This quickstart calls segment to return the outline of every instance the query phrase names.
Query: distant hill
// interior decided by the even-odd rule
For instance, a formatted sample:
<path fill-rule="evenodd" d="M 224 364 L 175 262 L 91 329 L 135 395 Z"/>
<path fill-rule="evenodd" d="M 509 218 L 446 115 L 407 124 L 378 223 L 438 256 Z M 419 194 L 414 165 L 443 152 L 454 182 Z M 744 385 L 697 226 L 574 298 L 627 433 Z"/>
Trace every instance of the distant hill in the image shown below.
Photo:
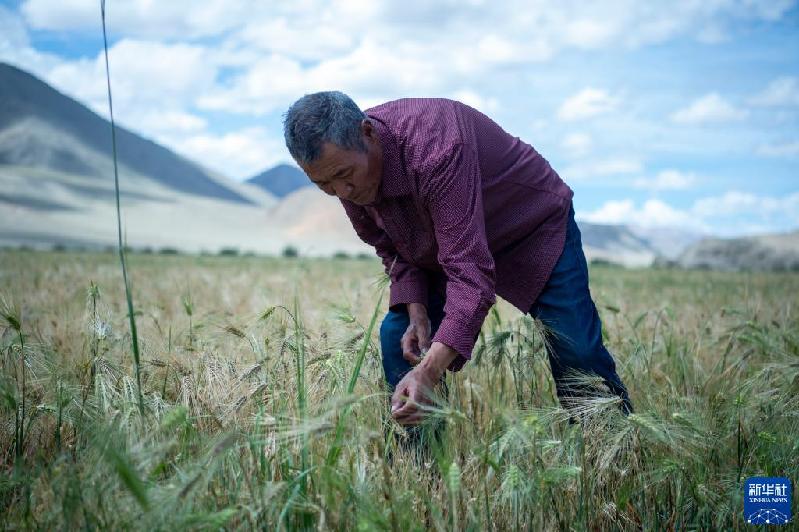
<path fill-rule="evenodd" d="M 613 225 L 578 222 L 580 230 L 585 255 L 588 260 L 598 260 L 630 266 L 649 266 L 659 254 L 650 241 L 635 234 L 629 227 L 622 225 Z"/>
<path fill-rule="evenodd" d="M 294 166 L 286 164 L 280 164 L 249 179 L 246 182 L 260 187 L 277 197 L 282 198 L 303 187 L 312 186 L 308 178 L 303 171 Z"/>
<path fill-rule="evenodd" d="M 701 268 L 728 271 L 799 271 L 799 230 L 788 233 L 774 234 L 729 239 L 713 238 L 704 239 L 684 250 L 675 261 L 677 265 L 687 268 Z"/>
<path fill-rule="evenodd" d="M 34 76 L 11 65 L 0 63 L 0 166 L 40 169 L 104 181 L 112 174 L 112 148 L 109 122 L 75 100 L 59 92 Z M 170 189 L 184 193 L 239 203 L 254 203 L 251 199 L 227 184 L 225 179 L 159 145 L 119 126 L 117 132 L 118 160 L 124 172 L 152 180 Z"/>
<path fill-rule="evenodd" d="M 672 227 L 646 227 L 630 225 L 629 229 L 640 238 L 648 242 L 651 247 L 659 257 L 663 257 L 671 260 L 675 259 L 689 246 L 710 235 L 688 229 Z"/>

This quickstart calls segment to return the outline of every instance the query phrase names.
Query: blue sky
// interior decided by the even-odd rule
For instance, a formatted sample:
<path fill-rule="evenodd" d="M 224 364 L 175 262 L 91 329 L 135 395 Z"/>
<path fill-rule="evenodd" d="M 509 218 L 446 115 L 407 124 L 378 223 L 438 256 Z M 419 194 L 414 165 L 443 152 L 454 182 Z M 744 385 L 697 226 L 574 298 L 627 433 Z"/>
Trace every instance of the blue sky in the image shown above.
<path fill-rule="evenodd" d="M 281 139 L 281 113 L 302 93 L 335 88 L 349 93 L 364 107 L 403 96 L 440 96 L 461 99 L 488 114 L 509 131 L 535 146 L 574 190 L 578 218 L 599 222 L 675 227 L 725 235 L 791 230 L 799 227 L 799 12 L 795 0 L 732 0 L 653 2 L 540 0 L 534 3 L 522 1 L 313 1 L 252 3 L 127 0 L 108 0 L 112 76 L 119 122 L 235 179 L 244 179 L 276 163 L 290 161 Z M 0 59 L 21 66 L 106 115 L 98 2 L 78 0 L 0 1 Z"/>

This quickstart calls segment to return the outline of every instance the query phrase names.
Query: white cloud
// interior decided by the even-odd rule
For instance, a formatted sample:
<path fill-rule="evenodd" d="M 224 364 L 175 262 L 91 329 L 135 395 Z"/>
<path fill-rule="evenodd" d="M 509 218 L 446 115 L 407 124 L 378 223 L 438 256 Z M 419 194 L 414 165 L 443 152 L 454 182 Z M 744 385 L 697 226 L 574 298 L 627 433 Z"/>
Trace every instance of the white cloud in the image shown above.
<path fill-rule="evenodd" d="M 685 227 L 697 228 L 697 222 L 688 212 L 677 209 L 662 201 L 657 199 L 646 200 L 640 208 L 636 207 L 635 202 L 630 199 L 608 201 L 596 210 L 582 214 L 580 218 L 592 223 L 615 224 L 633 224 L 643 227 Z"/>
<path fill-rule="evenodd" d="M 638 160 L 618 157 L 613 158 L 585 161 L 568 166 L 559 173 L 565 180 L 584 180 L 598 177 L 615 176 L 625 174 L 633 174 L 642 171 L 644 165 Z"/>
<path fill-rule="evenodd" d="M 710 44 L 718 44 L 727 41 L 731 38 L 730 34 L 723 27 L 713 23 L 710 23 L 700 30 L 696 37 L 699 42 Z"/>
<path fill-rule="evenodd" d="M 700 199 L 695 202 L 692 209 L 694 213 L 705 218 L 747 215 L 767 216 L 774 215 L 784 215 L 799 222 L 799 191 L 779 197 L 769 196 L 762 196 L 746 192 L 731 190 L 720 196 L 709 197 Z"/>
<path fill-rule="evenodd" d="M 217 70 L 209 53 L 203 47 L 184 44 L 166 44 L 155 42 L 124 39 L 109 48 L 109 57 L 115 112 L 122 122 L 135 122 L 137 115 L 152 113 L 153 109 L 180 112 L 196 98 L 213 86 Z M 104 57 L 101 51 L 94 59 L 82 59 L 62 62 L 46 70 L 45 79 L 61 90 L 88 103 L 96 112 L 107 113 L 106 76 Z"/>
<path fill-rule="evenodd" d="M 718 94 L 714 92 L 706 95 L 696 100 L 686 107 L 677 111 L 670 116 L 674 123 L 694 125 L 698 124 L 721 123 L 742 120 L 747 114 L 746 110 L 737 108 L 730 103 Z"/>
<path fill-rule="evenodd" d="M 509 0 L 505 2 L 471 2 L 407 0 L 399 3 L 390 0 L 358 1 L 349 0 L 281 2 L 230 2 L 223 0 L 153 2 L 149 0 L 127 0 L 123 2 L 108 2 L 108 15 L 111 28 L 128 36 L 170 39 L 193 39 L 224 34 L 252 23 L 247 33 L 251 43 L 268 42 L 268 35 L 274 35 L 273 47 L 281 47 L 285 41 L 305 46 L 292 27 L 302 28 L 306 41 L 335 45 L 340 39 L 330 33 L 326 36 L 312 34 L 329 32 L 326 28 L 336 27 L 342 35 L 385 34 L 390 41 L 416 30 L 425 41 L 435 35 L 451 37 L 471 31 L 466 40 L 477 43 L 483 28 L 498 28 L 496 34 L 513 43 L 514 54 L 547 56 L 564 47 L 593 49 L 620 44 L 631 47 L 660 42 L 684 35 L 700 35 L 710 24 L 723 29 L 727 23 L 743 20 L 779 20 L 794 6 L 793 0 L 725 0 L 708 3 L 685 0 L 663 3 L 631 2 L 627 0 L 609 0 L 577 4 L 552 0 L 540 0 L 532 10 L 526 0 Z M 60 31 L 97 29 L 99 18 L 99 4 L 92 0 L 25 0 L 21 9 L 32 28 Z M 282 19 L 292 22 L 286 27 L 269 23 Z"/>
<path fill-rule="evenodd" d="M 188 134 L 202 132 L 206 130 L 208 125 L 206 119 L 200 116 L 182 111 L 164 110 L 162 111 L 152 110 L 145 113 L 131 117 L 127 117 L 127 123 L 133 127 L 143 131 L 154 132 L 158 134 L 184 133 Z"/>
<path fill-rule="evenodd" d="M 347 54 L 319 62 L 307 67 L 293 59 L 276 54 L 258 60 L 224 87 L 215 90 L 198 100 L 201 108 L 240 113 L 263 115 L 286 107 L 302 94 L 324 90 L 338 89 L 347 93 L 360 104 L 377 97 L 382 100 L 404 96 L 443 96 L 457 90 L 448 88 L 467 78 L 467 71 L 475 67 L 456 51 L 441 49 L 432 53 L 438 59 L 430 60 L 427 56 L 430 51 L 417 43 L 398 44 L 390 46 L 372 41 L 365 41 Z"/>
<path fill-rule="evenodd" d="M 67 30 L 86 29 L 91 28 L 96 30 L 100 17 L 100 7 L 99 2 L 91 2 L 84 0 L 65 0 L 57 2 L 51 1 L 27 1 L 23 3 L 20 9 L 31 26 L 36 29 Z"/>
<path fill-rule="evenodd" d="M 224 87 L 217 86 L 199 97 L 198 102 L 199 108 L 237 113 L 245 113 L 264 114 L 275 109 L 284 107 L 288 99 L 312 91 L 311 87 L 303 90 L 296 80 L 302 75 L 302 68 L 299 62 L 277 55 L 269 55 L 258 60 Z"/>
<path fill-rule="evenodd" d="M 639 215 L 634 219 L 636 224 L 646 227 L 660 226 L 681 227 L 685 228 L 688 227 L 701 230 L 706 228 L 691 215 L 664 202 L 656 199 L 651 199 L 645 201 Z"/>
<path fill-rule="evenodd" d="M 593 140 L 591 136 L 585 133 L 576 132 L 567 135 L 562 141 L 561 146 L 572 158 L 578 158 L 587 155 L 591 150 L 593 146 Z"/>
<path fill-rule="evenodd" d="M 611 111 L 615 109 L 619 103 L 619 99 L 608 94 L 606 90 L 589 87 L 587 87 L 565 100 L 560 107 L 558 111 L 558 116 L 561 120 L 568 121 L 572 121 L 585 119 L 600 115 Z"/>
<path fill-rule="evenodd" d="M 579 219 L 594 223 L 611 224 L 625 224 L 630 223 L 636 210 L 634 201 L 630 199 L 624 199 L 622 200 L 611 200 L 606 202 L 596 210 L 579 214 Z"/>
<path fill-rule="evenodd" d="M 579 219 L 595 223 L 634 225 L 647 228 L 656 227 L 666 227 L 690 229 L 694 231 L 726 235 L 749 233 L 777 232 L 796 228 L 799 224 L 799 191 L 782 196 L 763 196 L 741 191 L 729 191 L 719 196 L 714 196 L 697 199 L 688 209 L 676 208 L 658 199 L 646 200 L 639 208 L 633 199 L 610 200 L 595 210 L 580 214 Z"/>
<path fill-rule="evenodd" d="M 768 196 L 732 190 L 718 196 L 703 198 L 696 201 L 692 208 L 692 214 L 703 220 L 709 225 L 713 225 L 719 234 L 730 235 L 737 235 L 747 233 L 779 232 L 787 230 L 795 230 L 799 224 L 799 191 L 779 196 Z"/>
<path fill-rule="evenodd" d="M 771 82 L 762 91 L 751 98 L 751 104 L 762 106 L 778 107 L 799 106 L 799 79 L 795 77 L 787 76 L 776 78 Z"/>
<path fill-rule="evenodd" d="M 578 48 L 589 49 L 595 49 L 607 44 L 617 35 L 618 29 L 618 24 L 614 20 L 604 19 L 578 18 L 569 22 L 564 28 L 564 37 L 566 42 Z"/>
<path fill-rule="evenodd" d="M 687 173 L 672 169 L 669 169 L 658 172 L 655 176 L 648 178 L 644 177 L 638 178 L 633 181 L 633 187 L 641 189 L 645 189 L 653 191 L 672 190 L 684 190 L 692 187 L 696 181 L 696 176 L 691 173 Z"/>
<path fill-rule="evenodd" d="M 310 61 L 325 59 L 345 53 L 355 46 L 357 34 L 348 31 L 344 31 L 332 24 L 315 25 L 306 17 L 297 19 L 282 16 L 274 18 L 261 18 L 248 22 L 233 36 L 232 41 L 242 48 L 252 48 L 260 52 L 274 53 Z"/>
<path fill-rule="evenodd" d="M 763 156 L 770 157 L 794 157 L 799 156 L 799 140 L 795 141 L 791 141 L 782 143 L 766 144 L 761 145 L 756 149 L 756 153 Z"/>
<path fill-rule="evenodd" d="M 121 2 L 106 2 L 107 25 L 112 33 L 137 37 L 163 39 L 188 39 L 222 34 L 246 20 L 252 9 L 244 2 L 227 2 L 223 0 L 206 0 L 202 2 L 177 1 L 157 2 L 149 0 L 128 0 Z M 28 22 L 34 28 L 60 31 L 75 30 L 98 30 L 100 23 L 100 3 L 93 0 L 25 0 L 20 9 Z"/>
<path fill-rule="evenodd" d="M 737 12 L 748 15 L 753 15 L 757 18 L 767 21 L 775 21 L 781 19 L 784 14 L 796 5 L 795 0 L 748 0 L 738 3 L 736 7 Z"/>
<path fill-rule="evenodd" d="M 501 63 L 505 62 L 520 61 L 524 59 L 519 53 L 519 49 L 514 43 L 503 37 L 493 34 L 488 34 L 480 39 L 477 44 L 477 49 L 479 56 L 485 60 Z"/>
<path fill-rule="evenodd" d="M 450 96 L 450 98 L 460 101 L 486 114 L 490 114 L 498 110 L 500 105 L 498 99 L 491 97 L 485 97 L 475 91 L 468 89 L 463 89 L 454 92 Z"/>
<path fill-rule="evenodd" d="M 0 5 L 0 38 L 9 46 L 21 47 L 28 46 L 29 42 L 28 34 L 23 21 L 16 13 Z"/>
<path fill-rule="evenodd" d="M 218 135 L 208 133 L 180 138 L 174 138 L 168 143 L 179 152 L 192 159 L 200 161 L 212 169 L 229 176 L 239 179 L 247 178 L 277 163 L 291 160 L 282 139 L 271 136 L 264 128 L 252 127 L 229 133 Z"/>
<path fill-rule="evenodd" d="M 745 7 L 727 1 L 707 6 L 688 0 L 667 4 L 630 4 L 612 0 L 581 6 L 577 18 L 573 6 L 552 0 L 544 0 L 535 10 L 522 0 L 512 0 L 508 3 L 476 2 L 469 3 L 406 1 L 399 4 L 390 1 L 356 2 L 341 0 L 326 2 L 303 1 L 292 3 L 232 3 L 221 0 L 153 2 L 149 0 L 131 0 L 109 3 L 109 27 L 113 35 L 136 39 L 198 42 L 211 36 L 220 40 L 212 45 L 219 61 L 223 55 L 243 69 L 236 77 L 244 87 L 232 83 L 212 98 L 214 109 L 247 108 L 264 112 L 264 102 L 286 85 L 311 90 L 321 84 L 347 86 L 366 97 L 377 91 L 393 93 L 418 87 L 417 92 L 449 93 L 463 85 L 463 75 L 479 76 L 498 66 L 546 61 L 567 48 L 596 49 L 621 44 L 631 47 L 668 40 L 685 33 L 697 33 L 711 22 L 717 25 L 727 18 L 744 19 L 778 18 L 788 7 L 761 8 L 759 2 L 747 2 Z M 20 9 L 33 28 L 60 31 L 98 29 L 99 9 L 94 0 L 26 0 Z M 605 111 L 613 99 L 588 91 L 573 112 L 565 108 L 564 116 L 592 116 Z M 251 79 L 269 75 L 264 97 L 256 98 L 245 89 Z M 272 57 L 272 66 L 293 65 L 282 81 L 283 71 L 266 68 L 263 59 Z M 234 96 L 243 95 L 253 102 L 239 104 Z"/>

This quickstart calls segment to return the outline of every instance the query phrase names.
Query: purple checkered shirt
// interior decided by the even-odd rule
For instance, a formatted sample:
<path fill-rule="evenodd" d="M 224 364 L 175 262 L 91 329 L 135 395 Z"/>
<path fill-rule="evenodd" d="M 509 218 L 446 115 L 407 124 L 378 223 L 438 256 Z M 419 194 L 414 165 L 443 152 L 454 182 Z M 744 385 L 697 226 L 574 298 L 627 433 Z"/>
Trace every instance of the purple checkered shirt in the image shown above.
<path fill-rule="evenodd" d="M 491 119 L 467 105 L 449 99 L 402 99 L 381 104 L 366 111 L 377 130 L 383 149 L 382 180 L 377 199 L 367 207 L 341 200 L 358 236 L 375 248 L 391 278 L 390 306 L 411 303 L 427 304 L 429 290 L 436 290 L 446 297 L 445 316 L 433 339 L 460 353 L 449 369 L 458 370 L 469 360 L 485 316 L 498 295 L 526 313 L 543 288 L 562 251 L 573 192 L 534 148 L 506 132 Z"/>

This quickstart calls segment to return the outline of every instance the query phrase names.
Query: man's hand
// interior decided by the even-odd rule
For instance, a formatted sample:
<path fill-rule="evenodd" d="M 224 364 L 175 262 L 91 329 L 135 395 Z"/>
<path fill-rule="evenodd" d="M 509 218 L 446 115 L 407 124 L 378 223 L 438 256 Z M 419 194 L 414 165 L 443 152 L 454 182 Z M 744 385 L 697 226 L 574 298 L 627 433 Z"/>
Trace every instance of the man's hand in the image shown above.
<path fill-rule="evenodd" d="M 447 345 L 438 342 L 434 342 L 427 354 L 416 367 L 403 377 L 396 387 L 392 399 L 392 415 L 396 421 L 403 425 L 414 425 L 422 422 L 426 416 L 425 406 L 432 404 L 432 396 L 434 388 L 438 384 L 446 369 L 459 354 Z"/>
<path fill-rule="evenodd" d="M 408 327 L 402 337 L 401 344 L 404 359 L 412 365 L 415 366 L 421 361 L 422 351 L 430 348 L 430 342 L 431 326 L 425 305 L 417 303 L 411 303 L 407 305 L 410 322 Z"/>

